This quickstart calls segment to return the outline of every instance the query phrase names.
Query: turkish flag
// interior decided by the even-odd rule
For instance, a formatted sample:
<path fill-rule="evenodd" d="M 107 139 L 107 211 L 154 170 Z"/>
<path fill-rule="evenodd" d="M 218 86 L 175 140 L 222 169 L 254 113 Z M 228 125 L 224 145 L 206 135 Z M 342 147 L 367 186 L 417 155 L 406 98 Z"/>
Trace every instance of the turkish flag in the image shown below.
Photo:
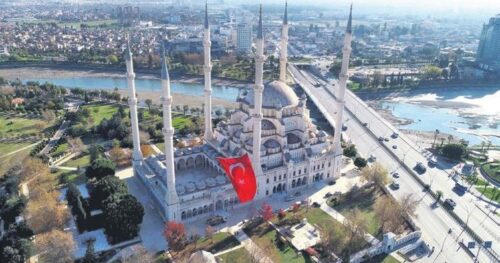
<path fill-rule="evenodd" d="M 257 187 L 255 174 L 254 173 L 251 162 L 247 154 L 240 157 L 230 158 L 217 158 L 219 162 L 224 169 L 232 184 L 239 198 L 241 203 L 247 202 L 253 200 L 256 193 L 256 187 Z"/>

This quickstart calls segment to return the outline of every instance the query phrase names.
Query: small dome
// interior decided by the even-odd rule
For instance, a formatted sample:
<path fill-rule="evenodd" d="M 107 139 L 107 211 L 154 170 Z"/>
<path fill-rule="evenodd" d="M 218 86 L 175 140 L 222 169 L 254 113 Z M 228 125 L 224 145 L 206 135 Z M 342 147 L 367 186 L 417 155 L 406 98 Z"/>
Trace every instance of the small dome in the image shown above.
<path fill-rule="evenodd" d="M 266 119 L 263 119 L 261 123 L 262 123 L 262 130 L 275 130 L 276 128 L 274 124 L 270 121 Z"/>
<path fill-rule="evenodd" d="M 185 185 L 180 184 L 176 184 L 176 189 L 177 193 L 181 195 L 185 193 L 186 191 L 185 187 L 183 186 Z"/>
<path fill-rule="evenodd" d="M 280 143 L 273 139 L 268 139 L 270 140 L 267 140 L 264 144 L 265 147 L 268 148 L 277 148 L 281 146 Z"/>
<path fill-rule="evenodd" d="M 196 188 L 199 190 L 202 190 L 206 188 L 206 185 L 204 181 L 198 181 L 194 184 L 196 184 Z"/>
<path fill-rule="evenodd" d="M 216 183 L 215 179 L 211 178 L 207 178 L 205 181 L 209 188 L 210 187 L 214 187 L 216 184 Z"/>
<path fill-rule="evenodd" d="M 288 133 L 290 134 L 287 134 L 287 143 L 290 144 L 295 144 L 301 142 L 301 139 L 296 135 L 292 133 Z"/>
<path fill-rule="evenodd" d="M 265 84 L 263 93 L 262 98 L 262 107 L 267 108 L 275 108 L 279 107 L 279 109 L 289 106 L 298 106 L 299 100 L 293 89 L 284 83 L 280 81 L 273 81 Z M 255 105 L 254 104 L 254 90 L 249 88 L 247 95 L 242 100 L 251 106 Z"/>
<path fill-rule="evenodd" d="M 220 175 L 218 176 L 217 176 L 215 180 L 216 180 L 217 184 L 221 185 L 224 184 L 225 184 L 226 180 L 226 178 L 224 176 Z"/>
<path fill-rule="evenodd" d="M 187 191 L 190 192 L 194 192 L 196 189 L 195 184 L 192 182 L 188 182 L 186 186 Z"/>

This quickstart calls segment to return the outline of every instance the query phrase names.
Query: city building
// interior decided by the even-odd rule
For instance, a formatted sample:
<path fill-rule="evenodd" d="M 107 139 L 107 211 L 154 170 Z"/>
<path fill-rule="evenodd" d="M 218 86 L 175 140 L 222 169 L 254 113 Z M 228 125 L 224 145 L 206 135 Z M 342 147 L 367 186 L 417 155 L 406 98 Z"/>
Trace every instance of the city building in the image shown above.
<path fill-rule="evenodd" d="M 127 50 L 125 57 L 129 90 L 129 102 L 131 119 L 133 144 L 133 165 L 134 173 L 145 186 L 155 206 L 165 220 L 188 221 L 194 220 L 216 213 L 222 213 L 233 207 L 241 205 L 234 189 L 218 162 L 217 157 L 239 156 L 245 154 L 250 154 L 257 181 L 257 191 L 255 199 L 261 199 L 276 193 L 287 193 L 292 194 L 319 181 L 338 178 L 340 174 L 340 161 L 342 157 L 339 133 L 335 133 L 336 144 L 332 142 L 324 131 L 319 130 L 311 121 L 306 104 L 306 96 L 298 97 L 290 86 L 285 83 L 286 52 L 282 52 L 280 57 L 281 79 L 264 83 L 263 79 L 264 51 L 264 39 L 262 29 L 262 6 L 260 12 L 256 44 L 255 65 L 255 85 L 238 96 L 239 108 L 232 113 L 228 121 L 219 122 L 216 127 L 212 128 L 210 33 L 207 11 L 205 15 L 203 47 L 204 51 L 205 100 L 204 107 L 205 134 L 203 145 L 191 148 L 174 149 L 171 111 L 172 101 L 169 76 L 163 48 L 161 79 L 162 84 L 163 130 L 165 145 L 164 153 L 143 158 L 140 148 L 137 118 L 137 104 L 131 51 Z M 281 51 L 286 51 L 288 27 L 286 9 L 282 29 Z M 343 76 L 340 90 L 344 89 L 349 55 L 345 54 L 342 68 Z M 350 28 L 345 37 L 347 45 L 343 52 L 350 51 Z M 339 107 L 343 107 L 343 102 L 339 100 Z"/>
<path fill-rule="evenodd" d="M 242 52 L 250 52 L 252 44 L 252 28 L 251 24 L 247 23 L 241 23 L 237 25 L 236 32 L 236 45 L 237 51 Z"/>
<path fill-rule="evenodd" d="M 482 64 L 482 67 L 491 68 L 498 70 L 500 70 L 500 13 L 490 19 L 488 24 L 484 24 L 480 38 L 476 59 L 478 63 Z"/>
<path fill-rule="evenodd" d="M 140 10 L 138 6 L 132 7 L 133 6 L 128 6 L 120 7 L 122 6 L 118 7 L 117 8 L 117 15 L 119 22 L 120 25 L 127 26 L 134 26 L 139 24 L 140 18 L 140 14 L 139 10 Z"/>

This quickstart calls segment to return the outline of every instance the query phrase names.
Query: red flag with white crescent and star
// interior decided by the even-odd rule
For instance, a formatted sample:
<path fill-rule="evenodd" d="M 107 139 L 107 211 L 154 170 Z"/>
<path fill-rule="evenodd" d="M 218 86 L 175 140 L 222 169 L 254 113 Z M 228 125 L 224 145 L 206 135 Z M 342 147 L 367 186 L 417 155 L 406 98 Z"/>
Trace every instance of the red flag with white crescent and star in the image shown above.
<path fill-rule="evenodd" d="M 241 203 L 247 202 L 253 200 L 256 193 L 256 188 L 257 186 L 256 179 L 252 165 L 250 159 L 246 153 L 244 156 L 238 157 L 223 158 L 221 157 L 217 158 L 219 162 L 225 171 L 231 182 L 239 198 Z"/>

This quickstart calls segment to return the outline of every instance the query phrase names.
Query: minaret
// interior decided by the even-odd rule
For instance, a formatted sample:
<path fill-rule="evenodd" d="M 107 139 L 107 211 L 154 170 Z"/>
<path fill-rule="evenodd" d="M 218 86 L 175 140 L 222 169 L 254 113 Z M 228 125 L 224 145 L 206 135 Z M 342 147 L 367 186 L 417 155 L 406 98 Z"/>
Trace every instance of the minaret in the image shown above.
<path fill-rule="evenodd" d="M 286 83 L 286 79 L 287 73 L 286 69 L 287 67 L 287 56 L 288 34 L 288 28 L 287 7 L 287 1 L 285 4 L 285 9 L 282 28 L 282 32 L 280 46 L 280 71 L 279 80 L 285 83 Z"/>
<path fill-rule="evenodd" d="M 161 100 L 163 111 L 163 127 L 162 132 L 164 136 L 165 147 L 164 152 L 166 158 L 165 163 L 166 168 L 167 190 L 168 192 L 166 197 L 167 209 L 167 213 L 166 217 L 169 220 L 178 220 L 179 218 L 178 212 L 179 200 L 175 186 L 175 175 L 174 152 L 173 140 L 174 130 L 172 123 L 171 113 L 172 99 L 170 89 L 170 81 L 165 56 L 164 46 L 162 42 L 161 55 L 161 61 L 162 65 L 161 78 L 162 93 Z"/>
<path fill-rule="evenodd" d="M 259 20 L 256 44 L 255 65 L 254 106 L 252 117 L 253 119 L 253 151 L 252 162 L 254 171 L 257 176 L 258 187 L 257 193 L 258 197 L 263 197 L 265 192 L 263 188 L 261 162 L 260 156 L 261 142 L 261 122 L 263 117 L 262 110 L 262 97 L 264 88 L 263 81 L 263 67 L 265 58 L 263 53 L 264 45 L 262 22 L 262 3 L 260 6 Z"/>
<path fill-rule="evenodd" d="M 208 4 L 206 3 L 205 11 L 204 32 L 204 39 L 203 43 L 204 51 L 204 95 L 205 95 L 204 108 L 205 136 L 205 140 L 209 140 L 213 138 L 212 127 L 212 113 L 211 96 L 212 92 L 211 83 L 211 71 L 212 67 L 211 62 L 211 50 L 210 31 L 210 27 L 208 21 Z"/>
<path fill-rule="evenodd" d="M 129 92 L 129 97 L 128 101 L 130 109 L 130 114 L 132 130 L 133 152 L 132 156 L 134 165 L 140 163 L 143 158 L 140 147 L 139 130 L 137 112 L 137 102 L 135 86 L 135 75 L 133 67 L 132 54 L 130 48 L 130 43 L 127 43 L 127 49 L 125 55 L 125 59 L 127 71 L 127 80 Z"/>
<path fill-rule="evenodd" d="M 351 6 L 347 25 L 344 42 L 344 46 L 342 50 L 343 55 L 342 60 L 341 71 L 339 77 L 339 88 L 338 93 L 336 98 L 336 102 L 338 106 L 337 114 L 335 117 L 334 150 L 335 152 L 335 166 L 334 177 L 340 176 L 340 172 L 342 156 L 341 139 L 342 125 L 345 100 L 344 100 L 346 88 L 346 84 L 348 77 L 347 73 L 348 69 L 351 50 L 352 26 L 352 3 Z"/>

